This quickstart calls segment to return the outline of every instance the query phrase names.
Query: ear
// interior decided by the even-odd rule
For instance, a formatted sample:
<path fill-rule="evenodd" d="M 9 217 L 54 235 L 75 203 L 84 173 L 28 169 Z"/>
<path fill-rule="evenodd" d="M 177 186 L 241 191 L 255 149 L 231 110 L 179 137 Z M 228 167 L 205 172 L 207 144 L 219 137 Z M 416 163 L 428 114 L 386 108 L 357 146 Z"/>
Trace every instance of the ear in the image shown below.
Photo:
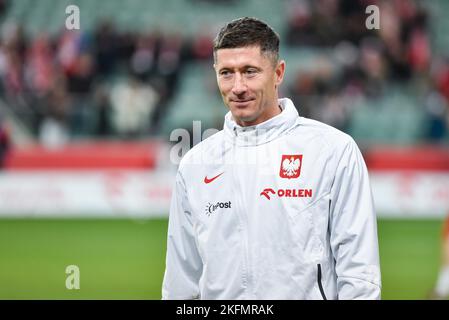
<path fill-rule="evenodd" d="M 275 77 L 276 77 L 275 81 L 276 87 L 279 86 L 282 82 L 284 77 L 286 64 L 284 60 L 280 60 L 277 65 L 275 71 Z"/>

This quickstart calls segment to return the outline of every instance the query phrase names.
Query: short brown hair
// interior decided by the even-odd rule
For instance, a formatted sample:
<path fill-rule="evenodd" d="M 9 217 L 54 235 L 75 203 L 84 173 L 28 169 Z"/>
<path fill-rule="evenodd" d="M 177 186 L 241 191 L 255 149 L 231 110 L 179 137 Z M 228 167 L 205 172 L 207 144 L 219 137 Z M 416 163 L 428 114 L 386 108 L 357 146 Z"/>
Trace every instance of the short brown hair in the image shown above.
<path fill-rule="evenodd" d="M 244 17 L 232 21 L 225 25 L 219 32 L 214 41 L 213 52 L 214 50 L 214 58 L 216 61 L 216 52 L 220 49 L 225 49 L 246 47 L 253 46 L 259 46 L 263 54 L 268 54 L 276 65 L 279 58 L 279 42 L 280 42 L 278 34 L 267 24 L 256 18 Z"/>

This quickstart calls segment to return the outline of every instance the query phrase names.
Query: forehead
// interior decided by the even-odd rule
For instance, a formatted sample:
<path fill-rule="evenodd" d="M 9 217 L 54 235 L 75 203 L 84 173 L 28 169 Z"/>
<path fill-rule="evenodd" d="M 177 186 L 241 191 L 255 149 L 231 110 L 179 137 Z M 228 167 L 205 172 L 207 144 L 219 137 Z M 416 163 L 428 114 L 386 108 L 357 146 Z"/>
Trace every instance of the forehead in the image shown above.
<path fill-rule="evenodd" d="M 259 46 L 251 46 L 249 47 L 234 48 L 218 49 L 216 52 L 216 64 L 217 68 L 230 67 L 237 67 L 235 68 L 251 65 L 255 66 L 270 63 L 270 61 L 266 55 L 262 54 L 261 50 Z"/>

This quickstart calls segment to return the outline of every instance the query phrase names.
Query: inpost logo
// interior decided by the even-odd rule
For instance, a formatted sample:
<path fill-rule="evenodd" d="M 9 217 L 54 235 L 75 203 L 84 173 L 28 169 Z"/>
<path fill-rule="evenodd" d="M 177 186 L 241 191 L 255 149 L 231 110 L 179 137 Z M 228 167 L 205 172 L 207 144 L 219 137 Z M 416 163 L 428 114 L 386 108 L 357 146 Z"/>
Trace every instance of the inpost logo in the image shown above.
<path fill-rule="evenodd" d="M 229 202 L 218 202 L 214 204 L 209 202 L 206 206 L 205 211 L 206 215 L 209 216 L 215 212 L 216 210 L 221 208 L 223 209 L 227 209 L 231 208 L 231 201 L 227 201 Z"/>

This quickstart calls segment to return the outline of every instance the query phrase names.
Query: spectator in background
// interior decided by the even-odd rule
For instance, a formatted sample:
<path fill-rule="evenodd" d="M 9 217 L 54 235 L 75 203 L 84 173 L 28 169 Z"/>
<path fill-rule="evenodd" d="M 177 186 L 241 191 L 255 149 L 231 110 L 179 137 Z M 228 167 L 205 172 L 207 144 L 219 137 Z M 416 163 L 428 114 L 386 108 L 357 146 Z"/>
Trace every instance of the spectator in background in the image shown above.
<path fill-rule="evenodd" d="M 71 93 L 83 95 L 89 93 L 92 88 L 95 75 L 95 69 L 94 61 L 92 56 L 88 51 L 77 56 L 74 68 L 68 75 L 67 79 L 68 83 L 68 89 Z"/>
<path fill-rule="evenodd" d="M 315 44 L 315 36 L 312 23 L 312 18 L 311 5 L 309 1 L 305 0 L 292 0 L 287 3 L 287 7 L 286 11 L 287 15 L 287 31 L 286 40 L 287 44 L 294 46 L 299 45 L 306 46 Z"/>
<path fill-rule="evenodd" d="M 56 54 L 56 61 L 66 75 L 73 73 L 76 68 L 77 58 L 80 52 L 79 43 L 80 43 L 81 33 L 74 31 L 65 31 L 59 38 L 57 43 Z"/>
<path fill-rule="evenodd" d="M 32 43 L 26 61 L 25 73 L 27 82 L 28 83 L 27 87 L 31 89 L 36 96 L 41 97 L 45 96 L 49 91 L 54 81 L 55 72 L 52 45 L 47 34 L 43 33 L 35 38 Z"/>
<path fill-rule="evenodd" d="M 95 88 L 93 102 L 97 115 L 96 129 L 95 134 L 101 137 L 106 137 L 112 135 L 113 132 L 111 126 L 111 110 L 112 110 L 110 102 L 109 92 L 105 85 L 100 85 Z"/>
<path fill-rule="evenodd" d="M 342 38 L 342 24 L 348 21 L 353 21 L 352 19 L 346 20 L 341 19 L 339 13 L 339 0 L 320 0 L 316 1 L 313 1 L 314 10 L 312 16 L 313 29 L 315 30 L 316 38 L 316 46 L 332 46 L 337 44 Z"/>
<path fill-rule="evenodd" d="M 448 103 L 440 93 L 439 94 L 437 90 L 433 90 L 428 93 L 424 103 L 427 119 L 428 128 L 425 137 L 429 142 L 441 142 L 445 139 L 448 132 L 448 122 L 449 116 Z"/>
<path fill-rule="evenodd" d="M 153 78 L 149 82 L 159 94 L 159 100 L 153 114 L 151 121 L 151 126 L 153 130 L 156 129 L 160 120 L 168 111 L 168 103 L 175 95 L 178 88 L 182 67 L 186 61 L 185 45 L 183 37 L 178 33 L 171 33 L 165 35 L 161 40 L 157 59 L 156 72 Z"/>
<path fill-rule="evenodd" d="M 379 97 L 383 92 L 383 87 L 386 81 L 387 75 L 386 63 L 383 54 L 383 46 L 381 42 L 374 38 L 367 38 L 362 41 L 360 49 L 359 66 L 364 83 L 363 85 L 364 89 L 364 93 L 370 97 Z"/>
<path fill-rule="evenodd" d="M 117 38 L 117 43 L 115 48 L 117 51 L 117 63 L 116 67 L 123 65 L 129 62 L 135 50 L 140 33 L 136 31 L 124 30 L 124 31 L 116 34 Z"/>
<path fill-rule="evenodd" d="M 435 61 L 434 67 L 432 71 L 432 80 L 435 86 L 438 91 L 445 99 L 449 104 L 449 58 L 441 59 Z"/>
<path fill-rule="evenodd" d="M 14 22 L 7 22 L 2 25 L 1 34 L 2 42 L 6 47 L 12 51 L 16 52 L 21 60 L 24 60 L 27 46 L 27 40 L 25 37 L 23 28 L 21 24 Z"/>
<path fill-rule="evenodd" d="M 134 138 L 146 132 L 150 129 L 150 121 L 152 113 L 156 107 L 159 98 L 157 92 L 149 85 L 143 83 L 135 77 L 130 76 L 126 82 L 120 82 L 113 87 L 111 94 L 112 116 L 112 125 L 114 130 L 120 137 L 127 138 Z"/>
<path fill-rule="evenodd" d="M 196 36 L 192 39 L 191 43 L 191 52 L 193 58 L 199 61 L 210 61 L 213 50 L 213 37 L 210 33 L 210 28 L 203 27 Z"/>
<path fill-rule="evenodd" d="M 24 75 L 23 66 L 26 59 L 26 42 L 22 28 L 19 24 L 13 23 L 5 23 L 2 27 L 1 37 L 2 36 L 1 52 L 3 62 L 0 70 L 1 74 L 0 73 L 3 88 L 7 99 L 13 102 L 18 102 L 14 100 L 20 99 L 25 90 Z"/>
<path fill-rule="evenodd" d="M 93 37 L 95 42 L 94 53 L 94 58 L 97 69 L 98 74 L 102 76 L 106 76 L 112 73 L 116 64 L 118 53 L 118 35 L 111 21 L 104 20 L 99 23 L 94 33 Z"/>
<path fill-rule="evenodd" d="M 45 146 L 49 148 L 56 148 L 65 144 L 70 140 L 70 127 L 69 121 L 71 100 L 67 88 L 66 79 L 62 73 L 59 73 L 53 81 L 51 89 L 45 99 L 43 120 L 41 122 L 39 130 L 39 141 Z"/>
<path fill-rule="evenodd" d="M 296 106 L 299 106 L 301 113 L 304 117 L 311 118 L 316 118 L 313 114 L 313 106 L 316 105 L 317 95 L 317 85 L 316 81 L 315 76 L 312 72 L 298 72 L 288 91 L 289 95 Z"/>
<path fill-rule="evenodd" d="M 432 142 L 439 142 L 444 141 L 449 131 L 449 63 L 444 59 L 435 59 L 430 68 L 430 80 L 428 92 L 424 104 L 427 117 L 428 129 L 426 139 Z"/>
<path fill-rule="evenodd" d="M 23 75 L 23 61 L 20 56 L 19 53 L 12 48 L 5 45 L 4 55 L 5 59 L 4 66 L 2 72 L 2 77 L 3 87 L 5 91 L 6 97 L 9 101 L 21 103 L 18 101 L 25 91 L 25 85 Z"/>
<path fill-rule="evenodd" d="M 136 46 L 130 58 L 130 67 L 133 73 L 140 79 L 144 81 L 148 80 L 151 75 L 155 72 L 160 39 L 157 33 L 151 34 L 143 34 L 139 35 L 136 41 Z"/>
<path fill-rule="evenodd" d="M 8 129 L 5 122 L 4 122 L 2 117 L 0 115 L 0 169 L 3 168 L 4 164 L 5 158 L 10 148 L 11 143 L 10 142 L 10 138 Z"/>
<path fill-rule="evenodd" d="M 382 14 L 382 28 L 379 29 L 378 35 L 385 45 L 386 52 L 385 52 L 389 67 L 391 78 L 393 80 L 408 80 L 411 75 L 411 70 L 408 65 L 406 58 L 405 50 L 403 45 L 402 28 L 401 22 L 395 11 L 394 3 L 387 1 L 380 3 L 380 10 Z"/>
<path fill-rule="evenodd" d="M 339 25 L 341 25 L 341 29 L 340 40 L 344 39 L 354 44 L 358 45 L 364 37 L 373 35 L 376 31 L 368 30 L 365 25 L 366 15 L 365 10 L 368 5 L 373 4 L 373 0 L 338 0 L 338 8 L 337 15 L 341 18 L 338 21 Z M 328 26 L 332 28 L 332 25 Z"/>
<path fill-rule="evenodd" d="M 25 67 L 27 58 L 25 40 L 23 36 L 22 29 L 18 26 L 14 24 L 7 24 L 2 31 L 2 42 L 0 50 L 0 74 L 1 90 L 3 97 L 11 108 L 11 112 L 15 115 L 21 118 L 24 123 L 36 134 L 38 126 L 38 119 L 39 109 L 36 105 L 32 103 L 30 94 L 32 91 L 27 90 L 27 85 L 25 79 Z"/>
<path fill-rule="evenodd" d="M 165 80 L 166 86 L 166 94 L 168 99 L 172 97 L 177 88 L 179 78 L 179 74 L 181 66 L 183 61 L 184 55 L 184 46 L 183 39 L 180 34 L 176 33 L 166 35 L 166 36 L 162 38 L 157 62 L 157 74 Z"/>
<path fill-rule="evenodd" d="M 90 95 L 94 87 L 95 73 L 95 67 L 92 55 L 88 52 L 84 52 L 77 57 L 76 66 L 73 71 L 67 76 L 68 87 L 71 97 L 70 119 L 72 132 L 75 136 L 93 134 L 96 115 L 92 104 Z"/>

